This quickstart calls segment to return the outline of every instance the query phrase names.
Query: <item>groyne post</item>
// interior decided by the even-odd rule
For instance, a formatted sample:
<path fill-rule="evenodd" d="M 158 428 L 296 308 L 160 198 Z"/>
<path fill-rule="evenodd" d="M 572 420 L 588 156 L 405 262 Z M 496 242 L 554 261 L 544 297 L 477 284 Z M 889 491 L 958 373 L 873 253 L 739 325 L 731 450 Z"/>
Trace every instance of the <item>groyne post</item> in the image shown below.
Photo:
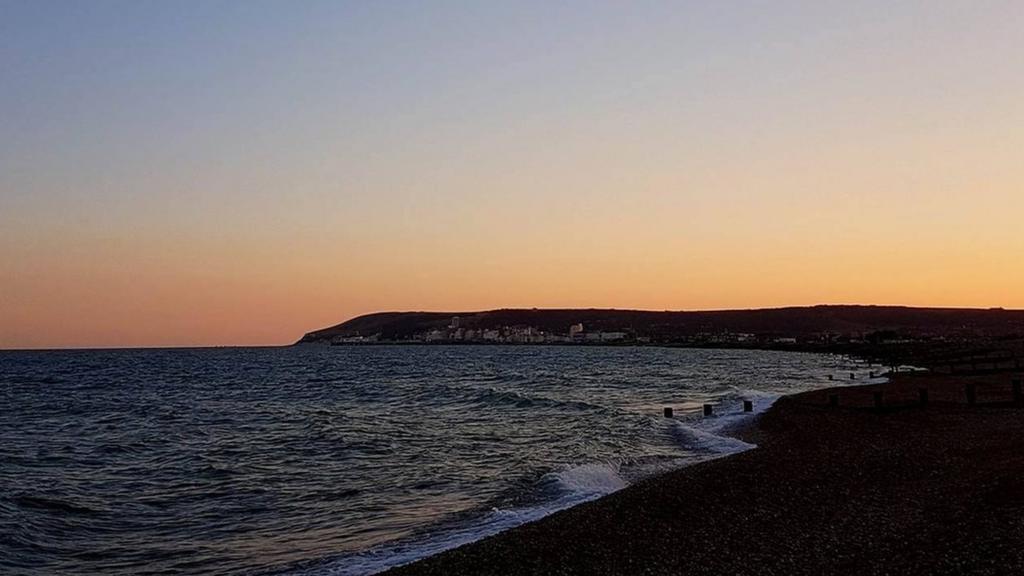
<path fill-rule="evenodd" d="M 976 385 L 973 383 L 967 383 L 965 387 L 966 397 L 968 405 L 972 405 L 972 406 L 976 404 Z"/>
<path fill-rule="evenodd" d="M 753 410 L 753 402 L 750 400 L 744 400 L 743 403 L 743 411 L 746 412 L 752 412 Z"/>
<path fill-rule="evenodd" d="M 856 377 L 855 373 L 852 372 L 849 374 L 850 380 L 854 380 Z"/>
<path fill-rule="evenodd" d="M 703 407 L 703 415 L 705 416 L 709 416 L 713 415 L 713 405 L 709 404 L 704 404 Z"/>
<path fill-rule="evenodd" d="M 665 419 L 666 418 L 672 418 L 673 416 L 673 408 L 671 407 L 664 407 L 664 411 L 663 411 Z"/>
<path fill-rule="evenodd" d="M 835 380 L 834 379 L 834 375 L 830 374 L 828 376 L 828 380 L 831 381 Z"/>

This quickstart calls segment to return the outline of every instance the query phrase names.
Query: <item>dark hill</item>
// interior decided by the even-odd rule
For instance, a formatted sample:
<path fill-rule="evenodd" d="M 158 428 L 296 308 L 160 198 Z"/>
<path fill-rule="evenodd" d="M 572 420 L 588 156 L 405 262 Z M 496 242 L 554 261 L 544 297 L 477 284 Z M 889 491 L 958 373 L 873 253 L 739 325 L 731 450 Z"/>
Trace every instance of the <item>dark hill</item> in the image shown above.
<path fill-rule="evenodd" d="M 331 327 L 311 332 L 303 336 L 299 343 L 331 341 L 335 337 L 369 336 L 379 335 L 381 340 L 408 340 L 415 335 L 447 327 L 457 315 L 461 327 L 480 330 L 514 326 L 531 326 L 546 332 L 565 334 L 573 323 L 582 323 L 587 331 L 624 331 L 652 338 L 656 341 L 669 341 L 698 334 L 727 332 L 766 335 L 806 336 L 814 334 L 863 334 L 886 331 L 913 336 L 984 336 L 997 337 L 1024 334 L 1024 311 L 997 309 L 919 308 L 890 306 L 824 305 L 820 306 L 765 309 L 707 311 L 655 311 L 600 309 L 506 309 L 478 312 L 386 312 L 363 315 Z"/>

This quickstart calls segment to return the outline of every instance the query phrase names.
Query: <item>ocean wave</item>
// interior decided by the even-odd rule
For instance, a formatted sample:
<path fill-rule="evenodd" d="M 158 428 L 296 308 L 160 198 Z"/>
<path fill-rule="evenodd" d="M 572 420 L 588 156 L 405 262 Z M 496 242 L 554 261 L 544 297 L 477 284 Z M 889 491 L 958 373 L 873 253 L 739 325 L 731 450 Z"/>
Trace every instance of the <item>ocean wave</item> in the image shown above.
<path fill-rule="evenodd" d="M 494 507 L 474 521 L 440 531 L 422 539 L 385 544 L 357 554 L 348 555 L 320 566 L 294 573 L 303 576 L 364 576 L 416 561 L 499 533 L 582 503 L 602 497 L 627 487 L 633 481 L 700 461 L 742 452 L 756 446 L 724 433 L 768 409 L 778 396 L 750 393 L 743 395 L 754 400 L 754 412 L 726 412 L 717 417 L 687 422 L 672 419 L 669 423 L 670 432 L 685 450 L 697 453 L 697 457 L 635 457 L 614 461 L 596 462 L 570 466 L 543 474 L 537 484 L 537 489 L 548 496 L 548 500 L 535 505 L 507 508 Z"/>
<path fill-rule="evenodd" d="M 733 437 L 721 435 L 681 422 L 674 422 L 674 434 L 679 440 L 682 445 L 689 449 L 714 457 L 730 455 L 754 448 L 754 445 Z"/>
<path fill-rule="evenodd" d="M 539 406 L 557 408 L 569 408 L 580 411 L 606 412 L 608 407 L 583 401 L 558 399 L 536 394 L 526 394 L 518 392 L 487 387 L 473 390 L 474 399 L 485 404 L 505 404 L 514 406 L 518 408 L 534 408 Z"/>
<path fill-rule="evenodd" d="M 69 500 L 24 494 L 20 494 L 10 498 L 11 502 L 22 508 L 34 509 L 56 514 L 94 515 L 102 512 L 80 503 L 69 501 Z"/>
<path fill-rule="evenodd" d="M 619 466 L 613 463 L 591 463 L 567 468 L 561 471 L 545 474 L 541 481 L 554 482 L 565 494 L 575 498 L 583 498 L 594 495 L 605 495 L 625 487 L 627 483 L 619 473 Z"/>
<path fill-rule="evenodd" d="M 508 508 L 492 508 L 476 521 L 451 528 L 422 539 L 385 544 L 361 553 L 346 556 L 322 565 L 291 572 L 295 576 L 353 576 L 374 574 L 455 548 L 493 535 L 625 488 L 629 484 L 619 473 L 619 465 L 612 462 L 565 466 L 563 470 L 545 473 L 538 484 L 557 493 L 556 497 L 542 504 L 531 506 Z"/>

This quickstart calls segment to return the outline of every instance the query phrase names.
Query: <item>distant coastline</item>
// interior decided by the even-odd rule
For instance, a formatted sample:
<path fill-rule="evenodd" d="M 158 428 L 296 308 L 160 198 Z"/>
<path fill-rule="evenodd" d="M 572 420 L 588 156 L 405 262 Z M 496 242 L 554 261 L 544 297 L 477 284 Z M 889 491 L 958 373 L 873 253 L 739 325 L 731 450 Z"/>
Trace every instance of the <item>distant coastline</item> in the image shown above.
<path fill-rule="evenodd" d="M 438 344 L 585 345 L 601 346 L 644 345 L 702 348 L 732 348 L 837 353 L 862 357 L 890 366 L 913 364 L 948 372 L 985 370 L 978 362 L 990 361 L 992 369 L 1020 368 L 1016 352 L 1007 350 L 1008 344 L 1024 338 L 1024 310 L 953 308 L 921 308 L 894 306 L 822 305 L 818 306 L 738 310 L 698 311 L 655 311 L 604 309 L 505 309 L 477 312 L 383 312 L 358 316 L 342 323 L 305 334 L 296 344 L 364 345 L 381 344 L 421 345 Z"/>

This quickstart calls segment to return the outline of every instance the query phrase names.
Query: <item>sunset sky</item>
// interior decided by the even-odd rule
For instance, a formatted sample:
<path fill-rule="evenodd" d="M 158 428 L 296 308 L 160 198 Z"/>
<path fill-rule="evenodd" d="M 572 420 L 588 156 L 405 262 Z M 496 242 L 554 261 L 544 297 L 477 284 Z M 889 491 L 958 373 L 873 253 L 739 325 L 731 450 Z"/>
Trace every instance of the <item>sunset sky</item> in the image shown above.
<path fill-rule="evenodd" d="M 52 2 L 0 0 L 0 348 L 280 344 L 361 313 L 382 310 L 469 310 L 502 307 L 592 307 L 696 309 L 842 303 L 1024 308 L 1024 1 L 458 2 Z"/>

